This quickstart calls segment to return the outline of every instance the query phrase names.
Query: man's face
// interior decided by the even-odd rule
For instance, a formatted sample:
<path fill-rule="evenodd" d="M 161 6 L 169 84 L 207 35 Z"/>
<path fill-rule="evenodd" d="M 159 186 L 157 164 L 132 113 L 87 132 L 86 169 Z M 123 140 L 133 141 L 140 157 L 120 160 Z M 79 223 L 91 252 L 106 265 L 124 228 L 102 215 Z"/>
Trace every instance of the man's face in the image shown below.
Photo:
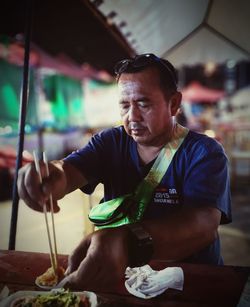
<path fill-rule="evenodd" d="M 160 86 L 160 82 L 158 72 L 155 68 L 149 68 L 141 72 L 131 73 L 125 73 L 121 75 L 118 83 L 119 101 L 120 111 L 124 127 L 126 131 L 138 144 L 146 146 L 161 146 L 167 141 L 172 131 L 173 124 L 173 120 L 172 116 L 175 115 L 168 98 L 164 94 Z"/>

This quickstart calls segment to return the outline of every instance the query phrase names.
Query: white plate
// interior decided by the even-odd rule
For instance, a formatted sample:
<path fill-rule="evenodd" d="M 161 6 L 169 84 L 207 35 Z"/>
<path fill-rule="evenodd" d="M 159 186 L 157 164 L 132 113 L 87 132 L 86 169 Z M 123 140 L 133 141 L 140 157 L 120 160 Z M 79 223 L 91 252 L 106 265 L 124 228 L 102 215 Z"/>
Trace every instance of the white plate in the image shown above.
<path fill-rule="evenodd" d="M 36 282 L 38 281 L 35 281 L 35 285 L 42 289 L 46 290 L 50 290 L 54 288 L 56 285 L 52 286 L 47 286 L 41 285 L 38 283 Z"/>
<path fill-rule="evenodd" d="M 0 307 L 9 307 L 12 302 L 18 298 L 20 298 L 24 296 L 31 296 L 29 295 L 36 296 L 42 294 L 50 293 L 52 291 L 20 291 L 13 293 L 13 294 L 1 301 L 0 302 Z M 86 291 L 82 291 L 84 292 L 72 292 L 77 295 L 83 294 L 89 299 L 91 307 L 96 307 L 97 305 L 97 297 L 95 293 Z"/>
<path fill-rule="evenodd" d="M 35 280 L 35 284 L 42 289 L 47 290 L 57 289 L 61 288 L 65 288 L 66 283 L 67 285 L 68 279 L 67 281 L 67 276 L 65 277 L 58 282 L 60 283 L 57 283 L 57 284 L 53 286 L 49 286 L 41 285 L 38 283 L 37 284 L 37 280 Z"/>

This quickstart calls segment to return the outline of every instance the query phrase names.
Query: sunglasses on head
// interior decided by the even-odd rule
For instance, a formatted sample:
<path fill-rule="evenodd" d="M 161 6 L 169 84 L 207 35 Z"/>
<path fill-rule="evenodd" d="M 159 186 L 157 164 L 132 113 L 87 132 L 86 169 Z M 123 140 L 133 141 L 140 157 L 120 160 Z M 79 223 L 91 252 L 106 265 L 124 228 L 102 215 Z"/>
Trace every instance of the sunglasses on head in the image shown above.
<path fill-rule="evenodd" d="M 131 59 L 125 59 L 118 62 L 115 66 L 114 70 L 117 77 L 119 77 L 122 73 L 126 72 L 129 68 L 132 68 L 137 69 L 149 66 L 153 64 L 157 64 L 164 68 L 167 72 L 176 90 L 177 86 L 177 80 L 174 72 L 173 71 L 173 67 L 171 63 L 166 60 L 163 61 L 162 59 L 150 53 L 146 54 L 139 55 Z"/>

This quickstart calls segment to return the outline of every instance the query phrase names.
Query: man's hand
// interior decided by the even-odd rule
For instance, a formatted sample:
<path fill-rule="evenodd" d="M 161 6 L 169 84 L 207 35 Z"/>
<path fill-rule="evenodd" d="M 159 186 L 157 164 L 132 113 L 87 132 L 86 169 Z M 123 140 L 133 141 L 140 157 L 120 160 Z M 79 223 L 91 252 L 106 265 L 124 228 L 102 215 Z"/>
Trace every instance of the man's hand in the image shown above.
<path fill-rule="evenodd" d="M 126 267 L 128 266 L 128 229 L 123 226 L 121 227 L 99 230 L 89 235 L 83 240 L 80 243 L 69 258 L 69 266 L 67 272 L 68 276 L 67 278 L 68 282 L 67 286 L 73 289 L 77 289 L 97 291 L 97 290 L 106 291 L 114 289 L 123 281 Z"/>
<path fill-rule="evenodd" d="M 36 171 L 34 163 L 27 164 L 19 170 L 18 179 L 18 190 L 20 198 L 22 198 L 29 207 L 37 211 L 43 211 L 43 204 L 47 202 L 49 198 L 50 194 L 52 194 L 54 206 L 54 212 L 58 212 L 60 210 L 57 204 L 57 200 L 61 198 L 65 195 L 66 191 L 67 183 L 67 179 L 64 170 L 62 166 L 63 162 L 61 161 L 53 161 L 48 163 L 49 169 L 49 177 L 47 177 L 46 172 L 45 164 L 42 162 L 40 162 L 40 166 L 42 178 L 42 184 L 39 180 L 39 177 Z M 47 204 L 47 211 L 51 210 Z"/>

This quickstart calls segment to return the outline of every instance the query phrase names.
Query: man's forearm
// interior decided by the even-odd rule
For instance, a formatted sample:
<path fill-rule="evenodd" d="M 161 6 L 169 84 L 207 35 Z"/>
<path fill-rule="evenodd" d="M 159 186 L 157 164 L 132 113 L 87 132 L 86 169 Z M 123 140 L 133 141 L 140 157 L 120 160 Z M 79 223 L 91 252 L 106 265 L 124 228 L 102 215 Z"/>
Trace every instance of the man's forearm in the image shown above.
<path fill-rule="evenodd" d="M 65 195 L 77 189 L 82 187 L 87 184 L 87 180 L 83 175 L 78 169 L 68 162 L 63 160 L 56 160 L 51 162 L 58 168 L 59 172 L 61 172 L 61 176 L 63 176 L 65 181 L 64 191 L 60 191 Z"/>
<path fill-rule="evenodd" d="M 216 239 L 218 226 L 220 222 L 221 213 L 218 209 L 210 207 L 206 207 L 204 208 L 191 208 L 183 210 L 167 218 L 143 221 L 142 223 L 143 227 L 147 230 L 153 239 L 154 251 L 153 259 L 162 259 L 172 261 L 176 261 L 184 259 L 212 243 Z"/>

